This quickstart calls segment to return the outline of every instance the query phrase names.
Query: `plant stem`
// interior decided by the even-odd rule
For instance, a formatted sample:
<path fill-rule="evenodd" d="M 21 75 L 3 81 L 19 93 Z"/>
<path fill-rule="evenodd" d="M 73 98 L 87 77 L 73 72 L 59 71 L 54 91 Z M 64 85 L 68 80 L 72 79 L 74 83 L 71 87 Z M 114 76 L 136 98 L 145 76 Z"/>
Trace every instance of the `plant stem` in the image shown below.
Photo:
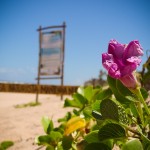
<path fill-rule="evenodd" d="M 143 112 L 141 105 L 141 103 L 139 102 L 137 102 L 137 107 L 140 119 L 142 124 L 144 125 Z"/>
<path fill-rule="evenodd" d="M 148 107 L 141 93 L 140 88 L 137 88 L 136 92 L 135 93 L 139 98 L 144 107 L 147 114 L 148 115 L 150 116 L 150 112 Z"/>
<path fill-rule="evenodd" d="M 150 116 L 150 111 L 141 93 L 140 88 L 140 87 L 135 88 L 137 89 L 130 89 L 132 88 L 128 89 L 138 97 L 140 101 L 143 105 L 148 116 Z"/>
<path fill-rule="evenodd" d="M 126 125 L 121 123 L 121 125 L 131 132 L 140 136 L 141 135 L 140 132 L 139 132 L 136 130 L 135 130 L 132 128 Z"/>

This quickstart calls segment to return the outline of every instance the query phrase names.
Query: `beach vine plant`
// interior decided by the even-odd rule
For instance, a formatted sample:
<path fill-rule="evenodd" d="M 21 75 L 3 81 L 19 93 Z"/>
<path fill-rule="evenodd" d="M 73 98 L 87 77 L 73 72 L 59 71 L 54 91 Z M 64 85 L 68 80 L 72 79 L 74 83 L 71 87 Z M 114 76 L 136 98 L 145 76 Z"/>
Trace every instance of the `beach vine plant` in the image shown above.
<path fill-rule="evenodd" d="M 47 150 L 112 150 L 115 146 L 122 150 L 150 150 L 150 112 L 149 107 L 147 103 L 148 93 L 144 88 L 141 88 L 140 84 L 136 76 L 136 68 L 140 65 L 141 59 L 142 54 L 143 56 L 143 50 L 141 46 L 138 41 L 132 41 L 128 44 L 120 44 L 115 40 L 111 40 L 108 45 L 108 52 L 102 54 L 102 63 L 104 67 L 108 72 L 107 81 L 109 86 L 101 87 L 97 87 L 93 88 L 92 86 L 84 87 L 79 87 L 76 93 L 72 94 L 72 99 L 66 99 L 64 103 L 64 107 L 73 107 L 74 109 L 70 112 L 68 112 L 64 118 L 61 118 L 57 121 L 61 124 L 57 127 L 54 127 L 54 123 L 50 118 L 46 117 L 42 117 L 42 124 L 46 135 L 41 135 L 35 138 L 35 142 L 39 145 L 45 146 Z"/>
<path fill-rule="evenodd" d="M 15 144 L 14 143 L 13 141 L 3 141 L 1 142 L 0 143 L 0 150 L 4 150 L 8 149 Z"/>

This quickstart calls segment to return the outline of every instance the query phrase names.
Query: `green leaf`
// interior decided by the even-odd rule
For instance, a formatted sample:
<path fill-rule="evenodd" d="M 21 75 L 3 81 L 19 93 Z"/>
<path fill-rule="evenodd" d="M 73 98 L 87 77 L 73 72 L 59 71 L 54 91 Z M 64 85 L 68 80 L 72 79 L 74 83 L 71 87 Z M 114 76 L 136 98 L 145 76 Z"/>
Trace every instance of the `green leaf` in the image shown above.
<path fill-rule="evenodd" d="M 78 88 L 77 93 L 82 95 L 84 98 L 88 100 L 88 102 L 90 102 L 91 104 L 91 102 L 96 100 L 97 95 L 99 92 L 100 90 L 101 92 L 101 88 L 95 88 L 95 90 L 92 86 L 88 86 L 84 88 L 82 87 Z"/>
<path fill-rule="evenodd" d="M 92 111 L 92 115 L 95 119 L 102 120 L 103 119 L 102 115 L 98 112 L 96 111 Z"/>
<path fill-rule="evenodd" d="M 102 126 L 99 130 L 98 136 L 99 138 L 99 140 L 104 141 L 102 140 L 113 139 L 117 139 L 124 138 L 126 137 L 125 130 L 122 126 L 116 123 L 106 123 L 106 124 Z"/>
<path fill-rule="evenodd" d="M 58 122 L 67 122 L 71 117 L 71 112 L 67 112 L 65 116 L 65 117 L 58 119 Z"/>
<path fill-rule="evenodd" d="M 64 150 L 62 146 L 63 145 L 58 145 L 57 148 L 57 150 Z"/>
<path fill-rule="evenodd" d="M 14 145 L 15 144 L 11 141 L 2 141 L 4 142 L 0 143 L 0 149 L 5 150 L 10 147 Z"/>
<path fill-rule="evenodd" d="M 135 103 L 131 103 L 130 106 L 131 111 L 134 117 L 137 118 L 139 116 L 137 108 L 135 105 Z"/>
<path fill-rule="evenodd" d="M 84 150 L 111 150 L 111 148 L 109 148 L 106 144 L 100 143 L 91 143 L 87 145 Z"/>
<path fill-rule="evenodd" d="M 62 134 L 60 132 L 54 131 L 50 131 L 52 132 L 48 135 L 44 135 L 40 136 L 35 139 L 35 143 L 39 144 L 37 145 L 43 145 L 48 146 L 52 145 L 51 146 L 55 145 L 53 146 L 57 145 L 57 144 L 62 138 Z"/>
<path fill-rule="evenodd" d="M 137 139 L 133 139 L 129 141 L 124 144 L 121 150 L 143 150 L 143 147 L 141 142 Z"/>
<path fill-rule="evenodd" d="M 55 150 L 55 148 L 51 145 L 50 145 L 46 147 L 46 150 Z"/>
<path fill-rule="evenodd" d="M 120 82 L 122 81 L 116 80 L 116 86 L 119 93 L 123 96 L 132 96 L 132 92 L 126 87 Z"/>
<path fill-rule="evenodd" d="M 74 109 L 73 108 L 73 113 L 77 116 L 79 116 L 81 112 L 80 110 Z"/>
<path fill-rule="evenodd" d="M 118 101 L 122 104 L 127 105 L 131 102 L 122 95 L 120 93 L 118 90 L 116 85 L 117 79 L 111 78 L 113 77 L 108 76 L 107 79 L 107 81 L 111 89 L 117 100 Z"/>
<path fill-rule="evenodd" d="M 114 140 L 112 139 L 108 139 L 110 140 L 106 140 L 102 142 L 102 143 L 106 144 L 110 149 L 111 147 L 111 150 L 113 149 L 114 144 Z"/>
<path fill-rule="evenodd" d="M 113 101 L 109 99 L 106 99 L 102 101 L 100 105 L 100 110 L 103 118 L 106 119 L 110 119 L 114 120 L 119 121 L 118 108 L 118 107 L 115 103 L 114 101 L 113 103 Z"/>
<path fill-rule="evenodd" d="M 62 140 L 62 142 L 63 150 L 69 150 L 72 146 L 73 139 L 72 136 L 64 136 Z"/>
<path fill-rule="evenodd" d="M 72 97 L 73 97 L 73 100 L 67 99 L 69 98 L 65 99 L 64 107 L 72 107 L 81 108 L 85 105 L 87 101 L 82 95 L 78 93 L 74 93 Z"/>
<path fill-rule="evenodd" d="M 145 100 L 147 99 L 149 95 L 147 91 L 145 90 L 147 89 L 141 88 L 140 90 L 142 95 Z"/>
<path fill-rule="evenodd" d="M 58 132 L 62 134 L 64 133 L 65 125 L 66 124 L 59 124 L 61 125 L 53 129 L 55 130 L 52 130 Z"/>
<path fill-rule="evenodd" d="M 141 134 L 142 145 L 143 145 L 144 150 L 150 150 L 150 141 L 145 135 Z"/>
<path fill-rule="evenodd" d="M 97 95 L 101 89 L 100 88 L 98 89 L 99 88 L 93 89 L 93 87 L 91 86 L 89 86 L 85 88 L 82 87 L 78 88 L 77 93 L 74 93 L 72 97 L 73 99 L 71 100 L 67 98 L 65 101 L 64 106 L 65 107 L 74 107 L 82 109 L 85 105 L 90 104 L 96 101 Z"/>
<path fill-rule="evenodd" d="M 102 88 L 100 87 L 96 87 L 98 88 L 94 88 L 92 94 L 93 95 L 92 98 L 93 101 L 96 101 L 97 99 L 98 94 L 102 91 Z"/>
<path fill-rule="evenodd" d="M 49 135 L 51 139 L 51 142 L 54 143 L 54 142 L 57 143 L 61 140 L 63 136 L 62 135 L 60 132 L 55 131 L 51 131 L 50 135 Z"/>
<path fill-rule="evenodd" d="M 82 94 L 80 95 L 84 96 L 84 87 L 80 87 L 77 89 L 77 93 Z"/>
<path fill-rule="evenodd" d="M 75 100 L 71 100 L 67 98 L 65 100 L 64 107 L 71 107 L 82 108 L 82 105 L 78 102 Z"/>
<path fill-rule="evenodd" d="M 101 101 L 97 100 L 92 104 L 92 110 L 99 111 L 100 111 L 100 105 Z"/>
<path fill-rule="evenodd" d="M 119 105 L 118 106 L 118 112 L 119 118 L 119 122 L 125 124 L 129 124 L 129 120 L 127 119 L 129 119 L 127 115 L 126 110 L 124 109 L 125 108 Z"/>
<path fill-rule="evenodd" d="M 42 135 L 35 138 L 35 143 L 39 145 L 42 145 L 49 146 L 51 141 L 51 137 L 48 135 Z"/>
<path fill-rule="evenodd" d="M 84 98 L 85 96 L 87 100 L 90 101 L 91 101 L 93 94 L 93 87 L 91 86 L 89 86 L 85 88 L 84 91 Z"/>
<path fill-rule="evenodd" d="M 84 138 L 86 141 L 86 142 L 91 143 L 99 143 L 100 142 L 98 136 L 98 134 L 99 130 L 94 130 L 96 131 L 93 131 L 86 135 Z"/>
<path fill-rule="evenodd" d="M 108 89 L 105 89 L 101 91 L 97 94 L 97 99 L 100 100 L 106 99 L 112 96 L 112 92 L 110 88 L 106 88 Z"/>
<path fill-rule="evenodd" d="M 92 116 L 92 107 L 91 106 L 87 106 L 83 109 L 83 113 L 85 117 L 86 118 L 91 118 Z"/>
<path fill-rule="evenodd" d="M 132 96 L 125 96 L 125 99 L 126 97 L 129 101 L 134 102 L 139 102 L 139 101 L 136 97 Z"/>
<path fill-rule="evenodd" d="M 50 133 L 53 129 L 53 124 L 52 120 L 51 120 L 46 116 L 44 116 L 41 121 L 45 132 L 46 134 L 50 134 Z"/>
<path fill-rule="evenodd" d="M 80 103 L 82 106 L 86 104 L 87 102 L 86 98 L 81 95 L 82 94 L 74 93 L 76 94 L 72 94 L 74 95 L 72 96 L 75 101 L 76 99 L 76 102 Z"/>

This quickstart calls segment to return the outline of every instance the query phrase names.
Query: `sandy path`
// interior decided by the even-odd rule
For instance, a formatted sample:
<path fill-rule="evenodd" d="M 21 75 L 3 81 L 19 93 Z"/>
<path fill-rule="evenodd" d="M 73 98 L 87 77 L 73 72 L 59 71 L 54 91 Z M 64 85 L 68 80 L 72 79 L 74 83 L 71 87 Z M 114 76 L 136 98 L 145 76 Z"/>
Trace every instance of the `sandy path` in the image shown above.
<path fill-rule="evenodd" d="M 60 96 L 52 95 L 48 95 L 40 94 L 39 96 L 39 100 L 42 104 L 42 105 L 34 107 L 19 108 L 15 108 L 14 105 L 21 104 L 29 103 L 30 102 L 34 102 L 35 98 L 35 94 L 9 93 L 0 92 L 0 142 L 6 140 L 11 140 L 15 142 L 14 146 L 11 147 L 10 150 L 35 150 L 39 147 L 38 146 L 34 144 L 34 139 L 37 135 L 41 135 L 45 133 L 44 132 L 40 122 L 42 117 L 46 115 L 47 116 L 52 117 L 56 125 L 57 125 L 57 119 L 63 117 L 67 111 L 72 110 L 68 108 L 63 109 L 63 101 L 60 100 Z M 64 98 L 66 97 L 65 95 Z"/>

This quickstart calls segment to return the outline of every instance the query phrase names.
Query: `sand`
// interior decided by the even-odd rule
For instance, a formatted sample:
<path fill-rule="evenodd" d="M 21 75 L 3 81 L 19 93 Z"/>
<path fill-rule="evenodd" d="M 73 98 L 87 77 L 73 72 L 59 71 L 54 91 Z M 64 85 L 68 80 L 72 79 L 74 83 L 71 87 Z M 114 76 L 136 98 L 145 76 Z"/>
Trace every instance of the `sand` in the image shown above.
<path fill-rule="evenodd" d="M 13 93 L 8 93 L 0 92 L 0 142 L 7 140 L 10 140 L 14 142 L 14 146 L 10 147 L 9 150 L 45 150 L 44 146 L 43 148 L 42 148 L 36 145 L 34 141 L 35 137 L 39 135 L 43 135 L 44 133 L 41 123 L 41 120 L 42 116 L 46 116 L 51 117 L 55 124 L 55 126 L 58 126 L 58 121 L 57 123 L 58 118 L 64 117 L 67 111 L 71 111 L 73 109 L 69 108 L 63 108 L 64 101 L 60 101 L 60 96 L 55 95 L 41 94 L 39 96 L 39 101 L 41 105 L 34 107 L 19 108 L 15 108 L 14 106 L 20 104 L 25 104 L 31 102 L 35 102 L 36 95 L 35 94 Z M 114 150 L 118 150 L 120 149 L 116 147 L 112 149 Z M 70 98 L 70 96 L 64 96 L 63 99 L 67 98 L 66 97 Z M 147 100 L 150 100 L 150 96 L 149 99 Z"/>
<path fill-rule="evenodd" d="M 17 108 L 13 106 L 20 104 L 25 104 L 30 102 L 34 102 L 35 100 L 36 95 L 34 94 L 14 93 L 8 93 L 0 92 L 0 142 L 7 140 L 10 140 L 14 142 L 14 146 L 10 147 L 9 150 L 36 150 L 40 147 L 34 143 L 34 140 L 36 136 L 44 134 L 44 132 L 41 124 L 41 120 L 42 116 L 49 116 L 54 122 L 56 127 L 58 125 L 57 119 L 60 118 L 64 116 L 67 111 L 71 111 L 71 108 L 63 108 L 63 103 L 65 102 L 60 100 L 60 96 L 55 95 L 41 94 L 39 96 L 39 103 L 40 101 L 41 105 L 33 107 Z M 64 100 L 67 97 L 71 97 L 69 96 L 63 96 Z M 39 149 L 44 150 L 44 148 Z"/>

